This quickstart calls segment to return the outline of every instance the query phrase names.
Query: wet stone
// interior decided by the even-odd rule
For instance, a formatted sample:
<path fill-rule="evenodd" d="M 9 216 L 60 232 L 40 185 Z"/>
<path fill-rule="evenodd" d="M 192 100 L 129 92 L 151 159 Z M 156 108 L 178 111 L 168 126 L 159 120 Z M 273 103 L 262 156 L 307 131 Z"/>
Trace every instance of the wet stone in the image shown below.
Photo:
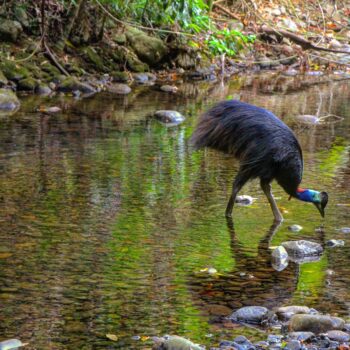
<path fill-rule="evenodd" d="M 282 336 L 280 335 L 276 335 L 270 334 L 267 339 L 268 343 L 273 344 L 277 344 L 281 343 L 282 339 Z"/>
<path fill-rule="evenodd" d="M 189 340 L 185 338 L 175 335 L 166 335 L 166 336 L 159 338 L 154 338 L 155 344 L 153 348 L 155 350 L 203 350 L 204 348 L 197 344 L 196 344 Z"/>
<path fill-rule="evenodd" d="M 299 340 L 293 339 L 295 340 L 290 340 L 287 344 L 285 348 L 287 350 L 300 350 L 302 347 L 301 342 Z"/>
<path fill-rule="evenodd" d="M 133 77 L 135 81 L 136 82 L 142 84 L 147 83 L 149 80 L 149 78 L 147 74 L 145 73 L 136 73 L 138 74 L 134 74 Z"/>
<path fill-rule="evenodd" d="M 124 84 L 111 84 L 106 87 L 107 92 L 115 94 L 125 95 L 130 93 L 131 92 L 131 88 L 128 85 Z"/>
<path fill-rule="evenodd" d="M 297 314 L 292 317 L 290 321 L 289 326 L 290 331 L 307 331 L 312 332 L 317 334 L 326 332 L 332 330 L 338 330 L 342 329 L 345 323 L 341 318 L 323 315 L 315 315 L 301 314 Z"/>
<path fill-rule="evenodd" d="M 292 231 L 293 232 L 298 232 L 302 230 L 303 228 L 302 226 L 295 224 L 293 225 L 288 226 L 288 230 Z"/>
<path fill-rule="evenodd" d="M 291 241 L 283 242 L 282 245 L 287 251 L 289 255 L 293 255 L 299 257 L 312 256 L 319 255 L 321 254 L 323 250 L 321 245 L 315 242 L 308 241 L 304 240 L 301 240 L 297 241 Z"/>
<path fill-rule="evenodd" d="M 177 92 L 178 88 L 176 86 L 168 85 L 164 85 L 160 87 L 160 90 L 164 92 L 175 93 Z"/>
<path fill-rule="evenodd" d="M 170 110 L 159 110 L 154 113 L 154 117 L 161 122 L 170 126 L 175 125 L 177 125 L 183 122 L 185 119 L 183 115 L 176 111 Z"/>
<path fill-rule="evenodd" d="M 346 243 L 342 240 L 341 240 L 331 239 L 333 240 L 329 240 L 326 242 L 326 246 L 334 248 L 332 247 L 335 247 L 344 246 L 345 244 Z"/>
<path fill-rule="evenodd" d="M 278 318 L 285 321 L 290 319 L 293 315 L 298 314 L 309 314 L 311 309 L 305 306 L 284 306 L 286 307 L 281 307 L 276 310 L 276 315 L 277 313 Z"/>
<path fill-rule="evenodd" d="M 0 89 L 0 110 L 5 110 L 9 111 L 17 109 L 20 105 L 20 103 L 17 97 L 13 91 L 6 89 Z"/>
<path fill-rule="evenodd" d="M 350 336 L 348 333 L 338 330 L 328 331 L 327 335 L 331 340 L 341 342 L 346 342 L 350 341 Z"/>
<path fill-rule="evenodd" d="M 239 309 L 232 314 L 229 318 L 233 321 L 248 323 L 256 324 L 260 324 L 267 320 L 268 318 L 269 311 L 267 308 L 259 306 L 248 306 Z"/>
<path fill-rule="evenodd" d="M 256 199 L 248 195 L 241 195 L 236 197 L 235 203 L 237 203 L 243 206 L 251 205 L 254 201 Z"/>
<path fill-rule="evenodd" d="M 293 332 L 289 333 L 289 338 L 294 339 L 305 342 L 315 337 L 315 334 L 311 332 Z"/>
<path fill-rule="evenodd" d="M 350 227 L 343 227 L 337 230 L 340 231 L 342 233 L 346 234 L 350 233 Z"/>

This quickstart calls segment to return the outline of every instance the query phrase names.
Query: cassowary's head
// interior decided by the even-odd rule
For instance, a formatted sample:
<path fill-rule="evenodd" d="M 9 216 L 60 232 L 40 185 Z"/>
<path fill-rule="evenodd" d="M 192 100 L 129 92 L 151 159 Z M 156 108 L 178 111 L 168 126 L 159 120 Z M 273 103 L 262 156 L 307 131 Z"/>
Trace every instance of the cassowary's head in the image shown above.
<path fill-rule="evenodd" d="M 328 202 L 328 196 L 327 192 L 320 192 L 309 189 L 300 189 L 300 187 L 297 191 L 297 197 L 301 200 L 307 202 L 311 202 L 316 206 L 320 213 L 323 218 L 325 215 L 325 208 Z"/>

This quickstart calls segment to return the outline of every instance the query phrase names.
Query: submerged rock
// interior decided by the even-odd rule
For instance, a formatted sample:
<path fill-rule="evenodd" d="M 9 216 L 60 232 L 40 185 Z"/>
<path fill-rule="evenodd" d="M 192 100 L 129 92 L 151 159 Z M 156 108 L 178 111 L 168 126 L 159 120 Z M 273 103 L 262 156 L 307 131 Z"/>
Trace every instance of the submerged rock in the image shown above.
<path fill-rule="evenodd" d="M 269 311 L 267 308 L 259 306 L 246 306 L 248 307 L 243 307 L 234 312 L 233 313 L 229 318 L 233 321 L 255 324 L 260 324 L 268 320 L 269 315 Z"/>
<path fill-rule="evenodd" d="M 302 230 L 303 228 L 302 226 L 295 224 L 293 225 L 288 226 L 288 230 L 292 231 L 293 232 L 298 232 Z"/>
<path fill-rule="evenodd" d="M 159 110 L 154 113 L 154 117 L 161 122 L 167 125 L 168 126 L 172 126 L 177 125 L 181 123 L 186 119 L 183 115 L 176 111 L 170 110 Z"/>
<path fill-rule="evenodd" d="M 88 94 L 95 93 L 96 91 L 92 86 L 86 83 L 83 83 L 73 77 L 67 77 L 66 79 L 61 82 L 58 86 L 58 91 L 71 93 L 77 91 L 81 93 Z"/>
<path fill-rule="evenodd" d="M 346 342 L 350 341 L 350 334 L 347 333 L 339 330 L 328 331 L 327 335 L 329 338 L 329 339 L 340 342 Z"/>
<path fill-rule="evenodd" d="M 291 241 L 283 242 L 282 245 L 286 250 L 290 256 L 292 255 L 297 257 L 301 257 L 316 256 L 322 254 L 323 250 L 322 246 L 318 243 L 304 240 L 300 240 L 298 241 Z"/>
<path fill-rule="evenodd" d="M 124 84 L 111 84 L 106 86 L 106 91 L 110 93 L 117 94 L 125 95 L 130 93 L 131 92 L 131 88 L 128 85 Z"/>
<path fill-rule="evenodd" d="M 176 93 L 178 89 L 176 86 L 168 85 L 162 85 L 160 88 L 161 91 L 172 93 Z"/>
<path fill-rule="evenodd" d="M 326 246 L 331 247 L 335 247 L 344 246 L 345 244 L 346 243 L 342 240 L 331 239 L 333 240 L 329 240 L 326 242 Z"/>
<path fill-rule="evenodd" d="M 254 201 L 256 199 L 248 195 L 241 195 L 236 197 L 235 203 L 237 203 L 243 206 L 251 205 Z"/>
<path fill-rule="evenodd" d="M 306 341 L 316 336 L 315 335 L 313 332 L 307 332 L 299 331 L 297 332 L 293 332 L 289 333 L 289 338 L 294 339 L 305 342 Z"/>
<path fill-rule="evenodd" d="M 155 343 L 152 349 L 155 350 L 204 350 L 205 348 L 185 338 L 175 335 L 174 336 L 170 335 L 166 335 L 166 336 L 159 338 L 154 338 Z"/>
<path fill-rule="evenodd" d="M 271 264 L 273 268 L 277 271 L 281 271 L 285 269 L 288 265 L 289 258 L 288 254 L 286 250 L 283 246 L 279 246 L 273 250 L 271 256 Z"/>
<path fill-rule="evenodd" d="M 20 103 L 16 95 L 12 90 L 4 89 L 0 89 L 0 110 L 12 111 L 20 107 Z"/>
<path fill-rule="evenodd" d="M 18 349 L 18 348 L 23 346 L 27 344 L 22 343 L 20 340 L 16 339 L 10 339 L 8 340 L 7 340 L 0 342 L 0 350 L 9 350 L 14 349 L 12 350 Z"/>
<path fill-rule="evenodd" d="M 289 324 L 289 331 L 305 331 L 312 332 L 317 334 L 326 332 L 332 330 L 338 330 L 342 329 L 345 323 L 341 318 L 323 315 L 298 314 L 292 317 Z"/>

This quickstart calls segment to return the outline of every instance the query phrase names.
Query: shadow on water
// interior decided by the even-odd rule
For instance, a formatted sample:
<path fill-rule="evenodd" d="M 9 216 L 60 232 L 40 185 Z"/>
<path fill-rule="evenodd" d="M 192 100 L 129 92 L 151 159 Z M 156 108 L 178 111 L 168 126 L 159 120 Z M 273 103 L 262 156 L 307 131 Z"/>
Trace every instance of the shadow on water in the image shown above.
<path fill-rule="evenodd" d="M 102 95 L 80 100 L 60 96 L 52 98 L 23 97 L 21 112 L 0 120 L 0 305 L 0 339 L 15 337 L 30 343 L 27 349 L 75 349 L 140 348 L 149 347 L 147 336 L 169 333 L 183 335 L 201 343 L 214 344 L 221 338 L 243 333 L 259 338 L 259 331 L 252 329 L 241 329 L 222 320 L 240 306 L 256 304 L 271 308 L 288 304 L 302 304 L 347 318 L 349 314 L 349 280 L 350 237 L 337 229 L 350 226 L 349 179 L 350 83 L 345 81 L 308 87 L 303 78 L 269 77 L 238 77 L 227 84 L 183 84 L 175 96 L 139 87 L 133 95 L 121 98 Z M 257 183 L 249 183 L 241 192 L 257 198 L 252 206 L 235 208 L 235 225 L 227 225 L 223 213 L 238 164 L 225 155 L 209 150 L 193 152 L 187 143 L 199 113 L 215 102 L 229 95 L 271 110 L 293 128 L 303 148 L 305 163 L 303 184 L 311 188 L 328 190 L 331 194 L 325 221 L 321 220 L 314 206 L 292 200 L 274 183 L 273 189 L 286 221 L 278 228 L 271 225 L 271 211 Z M 282 272 L 272 269 L 270 247 L 295 238 L 316 241 L 323 244 L 329 239 L 344 239 L 345 247 L 326 250 L 319 261 L 299 265 L 291 262 Z M 167 128 L 146 116 L 158 109 L 176 109 L 187 117 L 185 123 L 175 128 Z M 304 125 L 295 116 L 300 114 L 323 115 L 330 113 L 344 117 L 341 123 L 318 125 Z M 56 115 L 45 115 L 34 112 L 42 104 L 61 106 L 63 112 Z M 303 225 L 303 230 L 297 234 L 286 229 L 291 224 Z M 219 271 L 215 277 L 204 272 L 209 266 Z M 105 334 L 115 334 L 120 339 L 113 343 Z M 136 336 L 145 336 L 144 341 L 131 339 Z"/>

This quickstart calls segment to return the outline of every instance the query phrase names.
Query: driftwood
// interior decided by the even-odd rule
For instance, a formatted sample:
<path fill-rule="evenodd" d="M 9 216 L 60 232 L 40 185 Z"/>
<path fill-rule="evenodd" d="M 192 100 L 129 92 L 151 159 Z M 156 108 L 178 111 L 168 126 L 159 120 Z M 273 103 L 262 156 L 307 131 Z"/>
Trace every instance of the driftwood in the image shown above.
<path fill-rule="evenodd" d="M 315 45 L 309 41 L 302 37 L 296 34 L 286 30 L 280 29 L 276 29 L 269 27 L 265 25 L 262 25 L 259 30 L 259 33 L 261 33 L 269 35 L 275 35 L 280 38 L 284 37 L 289 39 L 295 43 L 299 45 L 305 50 L 311 49 L 315 50 L 322 51 L 337 53 L 348 54 L 350 55 L 349 51 L 338 50 L 321 47 Z"/>
<path fill-rule="evenodd" d="M 220 5 L 219 4 L 218 2 L 214 2 L 213 5 L 213 7 L 217 7 L 220 10 L 234 19 L 239 20 L 237 21 L 241 21 L 241 18 L 237 15 L 231 12 L 231 11 Z"/>

